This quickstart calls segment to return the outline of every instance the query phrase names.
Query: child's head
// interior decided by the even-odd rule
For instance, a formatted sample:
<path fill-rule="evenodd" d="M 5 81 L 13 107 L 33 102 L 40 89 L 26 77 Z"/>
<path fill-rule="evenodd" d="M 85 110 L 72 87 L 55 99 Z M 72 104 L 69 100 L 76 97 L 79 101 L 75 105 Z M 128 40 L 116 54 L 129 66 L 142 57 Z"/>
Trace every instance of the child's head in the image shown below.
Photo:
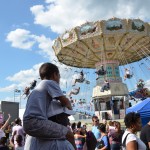
<path fill-rule="evenodd" d="M 77 128 L 81 128 L 81 122 L 80 120 L 77 124 Z"/>
<path fill-rule="evenodd" d="M 60 77 L 59 70 L 57 66 L 51 63 L 46 63 L 42 64 L 39 70 L 39 73 L 42 80 L 45 79 L 51 79 L 59 83 Z"/>
<path fill-rule="evenodd" d="M 6 137 L 1 137 L 0 141 L 0 145 L 4 145 L 2 146 L 6 145 L 7 140 Z"/>
<path fill-rule="evenodd" d="M 105 133 L 106 132 L 106 128 L 105 124 L 101 123 L 101 125 L 100 123 L 98 127 L 97 128 L 101 131 L 99 132 Z"/>
<path fill-rule="evenodd" d="M 21 125 L 22 122 L 20 118 L 16 118 L 15 120 L 15 124 Z"/>
<path fill-rule="evenodd" d="M 76 123 L 74 123 L 76 122 L 72 123 L 71 127 L 73 131 L 76 127 Z"/>
<path fill-rule="evenodd" d="M 16 140 L 18 145 L 21 146 L 22 146 L 22 141 L 23 139 L 21 135 L 16 135 Z"/>

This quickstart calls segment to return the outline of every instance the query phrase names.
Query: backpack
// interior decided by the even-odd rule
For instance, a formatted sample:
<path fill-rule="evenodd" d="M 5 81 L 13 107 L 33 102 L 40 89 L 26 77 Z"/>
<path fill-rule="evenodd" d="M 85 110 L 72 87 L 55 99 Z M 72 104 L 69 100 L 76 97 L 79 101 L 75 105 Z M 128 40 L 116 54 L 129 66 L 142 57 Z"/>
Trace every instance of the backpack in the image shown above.
<path fill-rule="evenodd" d="M 127 136 L 131 133 L 128 133 L 124 139 L 121 145 L 121 150 L 125 150 L 123 149 L 126 148 L 126 142 Z M 136 142 L 137 144 L 137 150 L 138 150 L 138 142 Z"/>
<path fill-rule="evenodd" d="M 100 141 L 97 142 L 97 148 L 100 149 L 104 147 L 105 145 L 103 139 L 102 141 L 103 136 Z M 110 145 L 108 136 L 106 135 L 108 143 L 108 145 L 107 150 L 110 150 Z"/>

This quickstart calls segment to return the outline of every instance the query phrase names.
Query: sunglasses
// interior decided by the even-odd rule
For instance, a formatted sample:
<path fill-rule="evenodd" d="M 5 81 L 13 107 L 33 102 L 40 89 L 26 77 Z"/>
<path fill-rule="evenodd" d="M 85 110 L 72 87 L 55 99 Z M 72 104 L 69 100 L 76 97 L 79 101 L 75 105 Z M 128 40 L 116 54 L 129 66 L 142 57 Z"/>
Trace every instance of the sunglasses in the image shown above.
<path fill-rule="evenodd" d="M 99 120 L 95 120 L 94 122 L 99 122 Z"/>

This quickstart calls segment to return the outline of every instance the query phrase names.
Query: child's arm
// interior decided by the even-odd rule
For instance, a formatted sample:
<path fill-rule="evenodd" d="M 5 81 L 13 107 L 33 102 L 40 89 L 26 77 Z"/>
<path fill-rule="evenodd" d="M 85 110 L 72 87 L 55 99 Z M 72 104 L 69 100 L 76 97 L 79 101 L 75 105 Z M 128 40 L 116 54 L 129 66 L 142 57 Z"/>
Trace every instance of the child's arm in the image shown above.
<path fill-rule="evenodd" d="M 71 110 L 72 110 L 71 101 L 70 103 L 69 99 L 64 96 L 61 96 L 57 98 L 61 103 L 63 107 L 64 106 Z"/>
<path fill-rule="evenodd" d="M 16 132 L 15 130 L 10 140 L 10 145 L 13 147 L 15 147 L 14 142 L 14 138 L 16 134 Z"/>
<path fill-rule="evenodd" d="M 11 117 L 10 113 L 9 115 L 8 113 L 8 118 L 5 123 L 1 128 L 3 131 L 9 123 L 9 121 Z"/>

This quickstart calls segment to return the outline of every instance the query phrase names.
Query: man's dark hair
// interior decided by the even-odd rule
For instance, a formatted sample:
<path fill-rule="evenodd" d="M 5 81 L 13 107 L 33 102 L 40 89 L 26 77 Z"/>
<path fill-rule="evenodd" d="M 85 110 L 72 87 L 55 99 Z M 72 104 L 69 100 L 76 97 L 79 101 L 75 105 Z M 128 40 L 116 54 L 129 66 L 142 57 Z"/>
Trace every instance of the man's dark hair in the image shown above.
<path fill-rule="evenodd" d="M 39 70 L 39 73 L 42 80 L 44 79 L 48 79 L 55 73 L 59 73 L 58 67 L 55 65 L 51 63 L 46 63 L 42 64 Z"/>
<path fill-rule="evenodd" d="M 139 117 L 140 119 L 140 114 L 139 113 L 131 112 L 127 114 L 124 119 L 125 124 L 127 128 L 129 128 L 138 121 Z"/>
<path fill-rule="evenodd" d="M 98 119 L 98 117 L 96 116 L 92 116 L 92 122 L 94 119 Z"/>

